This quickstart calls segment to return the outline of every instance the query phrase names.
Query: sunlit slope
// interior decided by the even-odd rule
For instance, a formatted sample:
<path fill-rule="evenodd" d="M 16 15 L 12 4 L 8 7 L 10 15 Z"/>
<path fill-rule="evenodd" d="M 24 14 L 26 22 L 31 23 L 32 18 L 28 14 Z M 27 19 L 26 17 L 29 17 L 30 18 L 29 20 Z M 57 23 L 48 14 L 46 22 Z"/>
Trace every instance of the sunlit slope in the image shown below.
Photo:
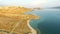
<path fill-rule="evenodd" d="M 15 14 L 19 14 L 27 12 L 32 11 L 32 9 L 23 7 L 17 6 L 3 6 L 1 7 L 0 8 L 0 14 L 1 12 L 4 13 L 10 13 Z"/>
<path fill-rule="evenodd" d="M 25 33 L 31 33 L 31 30 L 27 24 L 28 22 L 27 21 L 32 19 L 37 19 L 38 18 L 38 16 L 35 16 L 30 14 L 24 14 L 25 12 L 31 11 L 31 9 L 28 8 L 26 9 L 26 8 L 20 8 L 20 7 L 16 7 L 14 6 L 14 7 L 0 7 L 0 30 L 2 30 L 0 31 L 1 34 L 1 31 L 4 31 L 2 33 L 4 33 L 4 34 L 8 32 L 8 33 L 12 34 L 12 33 L 17 33 L 17 34 L 25 34 Z M 20 10 L 19 10 L 20 9 Z M 5 31 L 6 31 L 6 32 Z M 5 32 L 5 33 L 4 33 Z"/>

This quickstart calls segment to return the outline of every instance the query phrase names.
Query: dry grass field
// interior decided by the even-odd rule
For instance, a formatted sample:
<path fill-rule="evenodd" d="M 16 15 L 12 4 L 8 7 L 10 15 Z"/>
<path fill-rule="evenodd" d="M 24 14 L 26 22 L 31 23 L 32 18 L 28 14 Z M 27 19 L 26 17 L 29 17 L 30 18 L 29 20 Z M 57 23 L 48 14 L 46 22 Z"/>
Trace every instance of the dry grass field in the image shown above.
<path fill-rule="evenodd" d="M 32 11 L 30 10 L 32 9 L 21 7 L 12 6 L 10 7 L 0 7 L 0 34 L 27 34 L 31 33 L 31 30 L 27 25 L 28 22 L 26 21 L 37 18 L 37 16 L 24 14 L 24 12 Z"/>

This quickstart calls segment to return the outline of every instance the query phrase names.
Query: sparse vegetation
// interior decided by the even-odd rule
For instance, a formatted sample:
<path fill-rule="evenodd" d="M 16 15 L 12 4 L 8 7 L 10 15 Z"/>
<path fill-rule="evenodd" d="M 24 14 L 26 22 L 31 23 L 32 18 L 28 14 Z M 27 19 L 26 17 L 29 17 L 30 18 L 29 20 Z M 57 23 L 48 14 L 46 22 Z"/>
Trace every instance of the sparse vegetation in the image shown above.
<path fill-rule="evenodd" d="M 31 32 L 30 28 L 27 26 L 27 20 L 33 19 L 37 18 L 37 16 L 31 15 L 27 14 L 29 15 L 23 13 L 31 11 L 31 9 L 23 7 L 9 6 L 11 7 L 0 7 L 0 29 L 1 29 L 11 32 L 9 33 L 16 32 L 19 34 L 24 34 L 26 32 Z M 15 27 L 17 23 L 18 23 L 17 27 Z"/>

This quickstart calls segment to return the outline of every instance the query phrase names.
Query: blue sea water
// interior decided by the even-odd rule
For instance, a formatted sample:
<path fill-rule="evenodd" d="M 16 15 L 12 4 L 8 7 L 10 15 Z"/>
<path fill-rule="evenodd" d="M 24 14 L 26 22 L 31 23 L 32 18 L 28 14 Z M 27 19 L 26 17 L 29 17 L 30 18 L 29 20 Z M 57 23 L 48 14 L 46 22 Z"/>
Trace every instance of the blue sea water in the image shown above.
<path fill-rule="evenodd" d="M 40 18 L 36 20 L 32 20 L 31 19 L 30 24 L 34 29 L 38 30 L 38 34 L 60 34 L 60 9 L 46 9 L 42 10 L 38 10 L 31 12 L 27 12 L 30 14 L 36 15 L 41 17 Z"/>

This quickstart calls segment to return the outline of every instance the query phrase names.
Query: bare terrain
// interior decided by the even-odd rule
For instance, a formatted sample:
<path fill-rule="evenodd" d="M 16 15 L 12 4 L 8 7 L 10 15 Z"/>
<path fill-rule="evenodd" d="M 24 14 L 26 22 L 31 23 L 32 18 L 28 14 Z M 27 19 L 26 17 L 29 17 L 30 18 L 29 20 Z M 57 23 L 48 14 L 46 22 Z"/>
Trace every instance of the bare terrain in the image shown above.
<path fill-rule="evenodd" d="M 34 19 L 39 18 L 37 16 L 24 14 L 25 11 L 32 11 L 30 9 L 17 7 L 0 7 L 0 34 L 31 34 L 33 32 L 30 30 L 34 30 L 30 28 L 27 24 L 29 24 L 28 21 L 28 20 L 31 21 L 29 20 Z M 36 31 L 35 29 L 34 31 Z M 19 11 L 19 9 L 20 9 L 20 10 Z"/>

